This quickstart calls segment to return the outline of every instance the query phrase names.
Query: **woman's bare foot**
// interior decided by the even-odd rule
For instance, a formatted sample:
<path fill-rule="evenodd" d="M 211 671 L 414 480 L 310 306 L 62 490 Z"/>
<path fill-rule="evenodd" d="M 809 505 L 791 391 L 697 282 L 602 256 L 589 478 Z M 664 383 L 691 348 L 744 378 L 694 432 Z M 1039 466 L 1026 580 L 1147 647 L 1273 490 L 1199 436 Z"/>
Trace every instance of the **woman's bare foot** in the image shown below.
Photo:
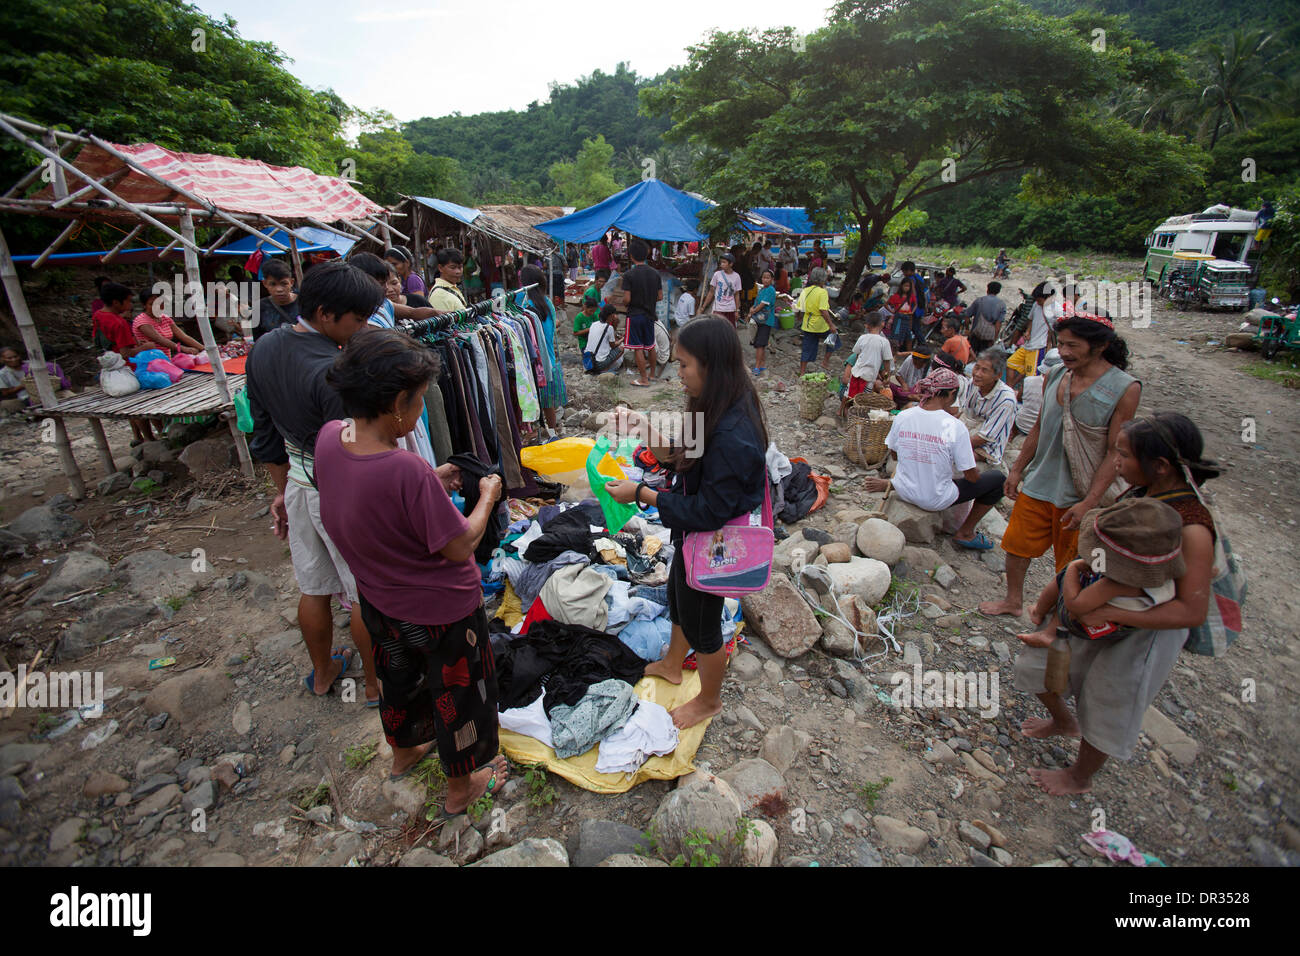
<path fill-rule="evenodd" d="M 489 785 L 495 776 L 496 782 L 492 789 L 493 794 L 499 793 L 508 776 L 508 765 L 504 755 L 498 753 L 489 764 L 470 775 L 468 794 L 459 799 L 449 794 L 444 809 L 450 815 L 458 815 L 465 812 L 470 804 L 487 794 Z M 457 805 L 453 807 L 453 799 Z"/>
<path fill-rule="evenodd" d="M 1018 634 L 1017 637 L 1026 644 L 1037 647 L 1049 647 L 1056 636 L 1051 632 L 1039 630 L 1031 632 Z"/>
<path fill-rule="evenodd" d="M 1081 780 L 1074 774 L 1072 766 L 1064 769 L 1057 769 L 1031 768 L 1028 772 L 1040 788 L 1050 795 L 1056 795 L 1079 794 L 1089 792 L 1091 788 L 1090 778 Z"/>
<path fill-rule="evenodd" d="M 887 491 L 891 486 L 890 480 L 877 477 L 866 477 L 864 481 L 865 490 L 873 493 Z"/>
<path fill-rule="evenodd" d="M 644 670 L 644 676 L 652 676 L 659 677 L 675 685 L 681 685 L 683 678 L 681 666 L 673 667 L 664 660 L 649 663 Z"/>
<path fill-rule="evenodd" d="M 1019 603 L 1013 603 L 1007 599 L 999 601 L 984 602 L 978 605 L 978 610 L 983 614 L 990 616 L 1011 615 L 1019 618 L 1023 612 L 1023 605 Z"/>
<path fill-rule="evenodd" d="M 698 696 L 669 712 L 675 725 L 679 730 L 684 730 L 696 725 L 720 713 L 722 709 L 721 702 L 709 703 L 703 701 Z"/>
<path fill-rule="evenodd" d="M 1045 739 L 1055 736 L 1080 737 L 1081 733 L 1077 720 L 1072 716 L 1067 724 L 1058 724 L 1054 718 L 1027 718 L 1020 726 L 1021 733 L 1027 737 L 1038 739 Z"/>

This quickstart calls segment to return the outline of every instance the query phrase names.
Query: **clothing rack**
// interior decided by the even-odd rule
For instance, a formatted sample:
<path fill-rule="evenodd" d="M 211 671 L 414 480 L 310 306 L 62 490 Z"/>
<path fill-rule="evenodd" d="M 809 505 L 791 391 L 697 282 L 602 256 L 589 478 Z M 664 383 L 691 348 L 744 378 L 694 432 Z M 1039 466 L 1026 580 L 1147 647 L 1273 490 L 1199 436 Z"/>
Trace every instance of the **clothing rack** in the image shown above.
<path fill-rule="evenodd" d="M 424 320 L 398 320 L 397 327 L 411 335 L 418 337 L 444 330 L 463 320 L 481 317 L 491 313 L 496 306 L 494 299 L 490 298 L 463 309 L 445 313 Z M 511 295 L 534 288 L 539 284 L 535 283 L 511 291 Z"/>

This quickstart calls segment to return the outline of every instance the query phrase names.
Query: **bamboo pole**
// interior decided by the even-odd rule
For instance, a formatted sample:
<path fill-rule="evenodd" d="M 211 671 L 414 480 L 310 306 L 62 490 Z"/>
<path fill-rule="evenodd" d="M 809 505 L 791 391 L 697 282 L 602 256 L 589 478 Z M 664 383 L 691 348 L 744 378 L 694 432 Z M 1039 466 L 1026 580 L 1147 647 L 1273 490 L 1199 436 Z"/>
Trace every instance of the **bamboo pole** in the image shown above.
<path fill-rule="evenodd" d="M 20 180 L 0 197 L 6 199 L 14 197 L 29 186 L 39 178 L 46 167 L 45 163 L 40 163 L 30 171 Z M 61 146 L 59 152 L 61 156 L 65 156 L 77 145 L 76 141 L 68 141 Z"/>
<path fill-rule="evenodd" d="M 109 264 L 144 228 L 144 223 L 138 224 L 128 233 L 106 254 L 100 260 L 101 264 Z"/>
<path fill-rule="evenodd" d="M 85 186 L 57 200 L 50 205 L 50 209 L 60 209 L 69 204 L 94 191 L 93 186 Z M 129 169 L 123 168 L 111 173 L 99 181 L 102 186 L 112 187 L 129 173 Z"/>
<path fill-rule="evenodd" d="M 80 220 L 73 220 L 38 257 L 32 264 L 32 269 L 38 269 L 44 265 L 51 255 L 71 238 L 84 223 Z"/>
<path fill-rule="evenodd" d="M 94 418 L 89 418 L 89 423 L 103 469 L 105 477 L 109 476 L 115 473 L 117 469 L 112 454 L 101 420 Z"/>
<path fill-rule="evenodd" d="M 205 297 L 201 296 L 197 305 L 197 315 L 200 334 L 210 361 L 219 396 L 224 406 L 233 405 L 228 381 L 215 340 L 208 315 Z M 180 214 L 180 226 L 187 239 L 184 252 L 185 270 L 188 285 L 201 287 L 197 248 L 194 244 L 194 226 L 192 213 L 187 209 Z M 229 415 L 228 422 L 240 461 L 241 470 L 248 478 L 253 476 L 253 465 L 244 435 L 239 429 L 234 415 Z"/>
<path fill-rule="evenodd" d="M 52 184 L 53 190 L 56 200 L 66 200 L 68 193 L 67 179 L 63 171 L 57 164 L 53 170 L 54 176 Z M 46 130 L 42 135 L 42 141 L 47 149 L 51 150 L 54 156 L 58 158 L 58 144 L 51 130 Z"/>
<path fill-rule="evenodd" d="M 290 254 L 294 278 L 296 286 L 301 288 L 303 276 L 301 258 L 298 248 L 296 235 L 290 232 Z"/>
<path fill-rule="evenodd" d="M 0 273 L 7 296 L 27 352 L 30 370 L 36 385 L 42 409 L 52 409 L 58 402 L 49 376 L 42 346 L 23 293 L 13 260 L 2 230 L 0 230 Z M 55 415 L 54 420 L 55 440 L 63 469 L 69 483 L 69 495 L 78 501 L 85 497 L 85 484 L 74 456 L 63 419 Z"/>

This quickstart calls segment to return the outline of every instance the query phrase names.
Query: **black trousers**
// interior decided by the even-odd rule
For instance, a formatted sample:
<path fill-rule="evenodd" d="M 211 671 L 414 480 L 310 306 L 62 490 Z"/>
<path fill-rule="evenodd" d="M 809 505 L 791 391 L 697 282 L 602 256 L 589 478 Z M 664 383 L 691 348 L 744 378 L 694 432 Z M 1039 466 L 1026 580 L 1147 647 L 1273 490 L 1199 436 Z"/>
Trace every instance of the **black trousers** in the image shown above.
<path fill-rule="evenodd" d="M 978 504 L 993 506 L 1003 498 L 1006 477 L 1001 471 L 991 470 L 981 475 L 974 483 L 964 478 L 953 479 L 958 489 L 957 503 L 973 500 Z"/>

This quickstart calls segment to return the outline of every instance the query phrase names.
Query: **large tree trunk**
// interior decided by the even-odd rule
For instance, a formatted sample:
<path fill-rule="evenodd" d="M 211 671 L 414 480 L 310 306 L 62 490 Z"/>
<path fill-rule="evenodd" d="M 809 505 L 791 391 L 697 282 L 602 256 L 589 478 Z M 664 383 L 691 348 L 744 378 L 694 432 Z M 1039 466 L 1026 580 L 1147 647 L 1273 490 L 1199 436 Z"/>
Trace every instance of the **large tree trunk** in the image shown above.
<path fill-rule="evenodd" d="M 849 264 L 843 285 L 835 304 L 840 307 L 847 307 L 856 288 L 871 253 L 877 246 L 883 234 L 883 224 L 877 225 L 869 218 L 859 218 L 859 243 L 853 258 Z"/>

